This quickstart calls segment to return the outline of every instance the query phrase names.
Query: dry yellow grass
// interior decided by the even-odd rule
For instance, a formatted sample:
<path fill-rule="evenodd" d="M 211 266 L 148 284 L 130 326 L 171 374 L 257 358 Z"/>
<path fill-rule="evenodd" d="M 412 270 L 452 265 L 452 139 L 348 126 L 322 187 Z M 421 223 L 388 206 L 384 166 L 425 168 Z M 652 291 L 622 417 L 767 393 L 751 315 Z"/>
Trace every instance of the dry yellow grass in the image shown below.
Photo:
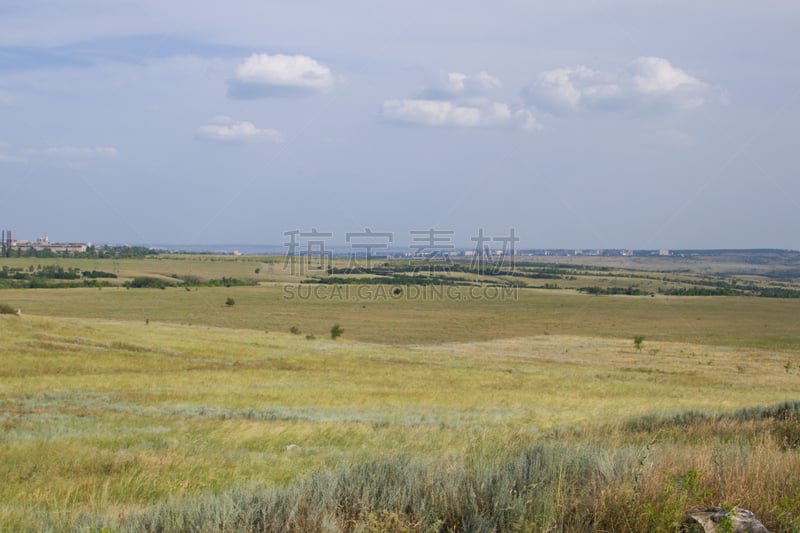
<path fill-rule="evenodd" d="M 389 346 L 343 339 L 336 341 L 254 330 L 136 321 L 50 318 L 26 316 L 0 316 L 0 466 L 5 483 L 0 491 L 0 522 L 23 524 L 38 510 L 72 513 L 84 510 L 130 509 L 161 500 L 256 480 L 285 483 L 316 467 L 355 462 L 391 452 L 426 457 L 465 453 L 478 440 L 501 449 L 510 442 L 539 437 L 553 428 L 612 422 L 655 411 L 671 412 L 689 409 L 716 411 L 796 399 L 800 391 L 797 354 L 791 352 L 646 340 L 640 353 L 629 339 L 560 335 L 543 335 L 478 342 Z M 287 456 L 285 446 L 300 445 L 301 453 Z"/>

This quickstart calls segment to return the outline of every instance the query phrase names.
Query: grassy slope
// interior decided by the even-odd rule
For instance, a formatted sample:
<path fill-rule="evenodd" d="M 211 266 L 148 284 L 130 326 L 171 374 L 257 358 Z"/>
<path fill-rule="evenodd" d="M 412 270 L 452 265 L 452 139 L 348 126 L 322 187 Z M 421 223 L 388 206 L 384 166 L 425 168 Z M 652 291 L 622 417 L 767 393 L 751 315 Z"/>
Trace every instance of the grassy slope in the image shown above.
<path fill-rule="evenodd" d="M 649 412 L 696 408 L 715 410 L 776 402 L 799 397 L 798 358 L 794 353 L 646 340 L 643 353 L 636 352 L 630 339 L 546 335 L 486 342 L 392 347 L 345 340 L 335 342 L 256 330 L 88 319 L 58 319 L 24 316 L 0 316 L 0 475 L 5 481 L 0 491 L 0 524 L 18 527 L 38 523 L 37 513 L 52 517 L 71 516 L 78 510 L 115 513 L 176 497 L 257 481 L 287 482 L 320 465 L 352 464 L 388 454 L 407 453 L 420 458 L 463 454 L 477 443 L 500 451 L 512 442 L 528 441 L 555 427 L 608 422 Z M 220 314 L 248 308 L 248 292 L 242 292 L 234 309 L 219 309 Z M 286 454 L 288 443 L 302 446 L 299 454 Z M 120 297 L 140 297 L 135 291 L 120 291 Z M 156 295 L 185 293 L 153 291 Z"/>
<path fill-rule="evenodd" d="M 206 279 L 228 276 L 262 281 L 258 287 L 145 290 L 104 289 L 2 290 L 0 300 L 24 311 L 22 317 L 0 317 L 0 529 L 41 528 L 51 520 L 59 531 L 82 510 L 107 515 L 126 514 L 154 503 L 266 481 L 290 484 L 288 494 L 306 494 L 293 481 L 318 466 L 350 465 L 357 470 L 368 459 L 403 454 L 430 465 L 417 473 L 430 483 L 428 468 L 441 469 L 447 479 L 476 453 L 498 460 L 544 438 L 551 429 L 617 421 L 650 412 L 698 409 L 717 411 L 798 398 L 800 386 L 800 301 L 756 298 L 593 297 L 566 291 L 520 290 L 518 298 L 474 299 L 460 289 L 446 298 L 419 299 L 372 293 L 372 297 L 330 297 L 333 287 L 321 287 L 317 297 L 288 299 L 282 282 L 295 281 L 268 259 L 181 256 L 129 261 L 88 261 L 79 268 L 120 272 L 121 276 L 191 274 Z M 661 440 L 650 450 L 651 434 L 558 432 L 568 447 L 551 466 L 560 480 L 561 468 L 583 454 L 596 463 L 603 495 L 589 497 L 590 515 L 608 519 L 592 527 L 619 530 L 667 529 L 691 504 L 727 501 L 752 506 L 778 531 L 800 526 L 800 456 L 796 445 L 787 449 L 783 432 L 800 440 L 796 419 L 779 426 L 732 423 L 654 434 Z M 570 500 L 556 491 L 538 502 L 539 530 L 558 526 Z M 211 497 L 202 504 L 213 514 L 236 499 Z M 324 338 L 335 321 L 345 327 L 345 338 L 335 343 Z M 699 471 L 699 482 L 689 490 L 675 476 Z M 358 521 L 395 520 L 392 513 L 344 518 Z M 632 337 L 645 334 L 643 353 L 633 350 Z M 20 266 L 60 260 L 20 259 Z M 286 444 L 300 444 L 302 452 L 287 455 Z M 475 475 L 464 465 L 466 488 Z M 305 335 L 286 334 L 296 324 Z M 228 296 L 236 299 L 233 308 L 223 305 Z"/>
<path fill-rule="evenodd" d="M 279 283 L 255 287 L 204 288 L 188 291 L 179 288 L 126 290 L 121 288 L 8 290 L 0 292 L 1 299 L 27 314 L 95 318 L 112 318 L 142 322 L 149 320 L 278 331 L 287 331 L 295 325 L 305 332 L 323 335 L 337 322 L 341 323 L 350 339 L 387 344 L 422 344 L 461 341 L 474 341 L 549 334 L 629 338 L 641 334 L 652 340 L 746 347 L 800 351 L 800 299 L 781 300 L 749 297 L 600 297 L 576 294 L 571 292 L 523 289 L 514 297 L 498 298 L 495 293 L 472 299 L 466 289 L 448 288 L 456 298 L 416 298 L 405 295 L 395 299 L 386 293 L 374 293 L 360 299 L 357 290 L 380 291 L 381 287 L 343 286 L 344 293 L 334 293 L 335 287 L 306 285 L 292 293 Z M 318 291 L 312 298 L 300 297 L 299 291 Z M 227 297 L 233 297 L 237 305 L 227 309 L 224 304 Z"/>

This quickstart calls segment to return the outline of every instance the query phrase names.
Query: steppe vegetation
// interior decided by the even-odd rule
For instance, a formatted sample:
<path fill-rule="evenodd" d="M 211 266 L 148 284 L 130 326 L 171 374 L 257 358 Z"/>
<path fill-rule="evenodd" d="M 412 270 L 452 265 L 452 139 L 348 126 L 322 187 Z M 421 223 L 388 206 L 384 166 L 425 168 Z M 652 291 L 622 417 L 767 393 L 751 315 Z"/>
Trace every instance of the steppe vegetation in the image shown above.
<path fill-rule="evenodd" d="M 76 272 L 115 272 L 114 287 L 2 289 L 0 303 L 20 313 L 0 316 L 0 530 L 48 531 L 668 531 L 688 527 L 686 511 L 709 505 L 740 506 L 753 510 L 771 531 L 800 530 L 800 299 L 747 296 L 670 296 L 588 295 L 573 289 L 552 290 L 467 280 L 429 298 L 384 292 L 377 285 L 332 297 L 352 285 L 315 283 L 315 278 L 341 274 L 316 273 L 290 285 L 278 259 L 161 256 L 142 260 L 66 259 L 35 259 Z M 159 288 L 128 288 L 122 284 L 141 276 L 182 282 Z M 626 269 L 631 281 L 637 276 L 707 276 L 693 272 L 668 274 Z M 217 286 L 209 280 L 240 279 L 243 285 Z M 469 288 L 489 286 L 511 292 L 470 292 Z M 756 275 L 748 283 L 769 285 L 774 282 Z M 21 259 L 0 259 L 0 265 L 16 265 Z"/>

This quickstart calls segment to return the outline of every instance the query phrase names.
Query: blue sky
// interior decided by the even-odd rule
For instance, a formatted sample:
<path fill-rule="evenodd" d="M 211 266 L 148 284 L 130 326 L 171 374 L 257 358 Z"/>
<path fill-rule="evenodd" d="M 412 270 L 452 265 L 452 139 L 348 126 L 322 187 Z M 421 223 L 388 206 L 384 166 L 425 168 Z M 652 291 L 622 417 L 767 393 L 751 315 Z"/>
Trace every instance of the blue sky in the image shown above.
<path fill-rule="evenodd" d="M 793 2 L 531 1 L 280 2 L 32 1 L 2 0 L 0 10 L 0 224 L 26 239 L 48 234 L 53 241 L 282 244 L 284 231 L 319 229 L 344 242 L 347 231 L 393 232 L 398 245 L 409 243 L 411 230 L 454 230 L 456 244 L 467 246 L 481 228 L 489 235 L 505 235 L 514 227 L 523 247 L 626 248 L 800 248 L 800 149 L 799 4 Z"/>

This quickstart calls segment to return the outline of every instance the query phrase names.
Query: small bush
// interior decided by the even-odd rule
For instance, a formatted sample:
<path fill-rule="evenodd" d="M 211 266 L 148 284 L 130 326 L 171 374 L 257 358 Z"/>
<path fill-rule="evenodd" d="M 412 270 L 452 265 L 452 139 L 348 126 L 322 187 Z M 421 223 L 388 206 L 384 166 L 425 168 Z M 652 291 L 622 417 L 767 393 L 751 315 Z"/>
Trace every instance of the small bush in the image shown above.
<path fill-rule="evenodd" d="M 634 337 L 633 341 L 634 345 L 638 352 L 642 350 L 643 341 L 645 340 L 645 337 L 641 335 L 638 335 Z"/>
<path fill-rule="evenodd" d="M 301 333 L 301 332 L 300 328 L 296 326 L 292 326 L 290 329 L 290 333 L 297 335 Z"/>
<path fill-rule="evenodd" d="M 16 314 L 16 310 L 11 306 L 7 304 L 0 304 L 0 314 Z"/>
<path fill-rule="evenodd" d="M 233 298 L 229 297 L 228 297 L 225 302 L 225 305 L 229 307 L 235 305 L 235 301 Z"/>
<path fill-rule="evenodd" d="M 331 329 L 330 334 L 331 332 L 331 338 L 335 340 L 343 334 L 344 330 L 339 324 L 335 324 Z"/>

